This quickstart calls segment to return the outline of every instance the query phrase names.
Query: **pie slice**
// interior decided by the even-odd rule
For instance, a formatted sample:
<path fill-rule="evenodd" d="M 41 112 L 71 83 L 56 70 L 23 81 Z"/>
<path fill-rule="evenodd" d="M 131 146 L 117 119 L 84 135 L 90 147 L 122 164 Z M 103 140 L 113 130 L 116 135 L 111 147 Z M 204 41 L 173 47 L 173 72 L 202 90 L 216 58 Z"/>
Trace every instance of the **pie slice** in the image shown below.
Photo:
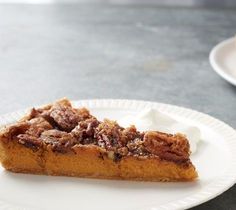
<path fill-rule="evenodd" d="M 28 115 L 14 124 L 3 128 L 0 133 L 0 161 L 3 167 L 9 171 L 23 173 L 85 177 L 112 179 L 155 181 L 192 181 L 196 179 L 198 175 L 189 157 L 190 154 L 189 143 L 185 136 L 181 134 L 172 135 L 156 131 L 138 132 L 134 126 L 126 128 L 121 127 L 114 121 L 108 120 L 100 121 L 90 114 L 86 108 L 77 109 L 72 107 L 71 103 L 65 98 L 50 105 L 37 109 L 33 108 Z"/>

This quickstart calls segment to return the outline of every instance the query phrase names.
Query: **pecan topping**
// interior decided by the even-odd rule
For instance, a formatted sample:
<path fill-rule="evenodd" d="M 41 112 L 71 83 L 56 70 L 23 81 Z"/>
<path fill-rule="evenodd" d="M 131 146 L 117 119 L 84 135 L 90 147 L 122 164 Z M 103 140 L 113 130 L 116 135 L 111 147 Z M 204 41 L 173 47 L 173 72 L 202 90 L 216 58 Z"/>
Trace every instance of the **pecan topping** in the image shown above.
<path fill-rule="evenodd" d="M 137 138 L 127 143 L 127 147 L 128 147 L 130 153 L 132 154 L 136 154 L 143 155 L 147 153 L 147 151 L 143 144 L 143 140 L 139 138 Z"/>
<path fill-rule="evenodd" d="M 60 101 L 54 105 L 52 107 L 49 111 L 49 115 L 54 121 L 58 127 L 61 130 L 69 132 L 77 126 L 80 121 L 82 121 L 91 117 L 88 110 L 84 108 L 80 109 L 76 109 L 72 108 L 71 104 L 66 100 L 61 100 L 63 101 Z"/>
<path fill-rule="evenodd" d="M 144 145 L 146 150 L 150 153 L 158 156 L 163 159 L 178 162 L 183 162 L 188 160 L 189 158 L 189 144 L 187 140 L 184 135 L 178 134 L 174 135 L 162 133 L 160 132 L 146 132 L 145 136 L 144 137 Z"/>
<path fill-rule="evenodd" d="M 4 137 L 8 138 L 9 139 L 16 139 L 18 135 L 24 133 L 30 128 L 30 124 L 27 122 L 19 122 L 19 123 L 9 126 L 11 127 L 6 128 L 6 132 L 4 133 Z"/>
<path fill-rule="evenodd" d="M 52 150 L 55 151 L 63 153 L 67 151 L 74 145 L 78 142 L 76 140 L 72 135 L 72 134 L 65 132 L 57 130 L 49 130 L 43 132 L 40 137 L 43 141 L 44 143 L 49 144 L 52 146 Z"/>
<path fill-rule="evenodd" d="M 132 141 L 137 138 L 141 138 L 141 133 L 137 131 L 135 126 L 131 126 L 127 128 L 122 131 L 122 137 L 121 141 L 125 144 L 126 144 L 131 141 Z"/>
<path fill-rule="evenodd" d="M 147 152 L 146 151 L 143 145 L 143 138 L 144 134 L 137 131 L 135 127 L 136 126 L 132 126 L 128 128 L 126 128 L 123 132 L 123 139 L 125 139 L 126 145 L 130 154 L 138 154 L 143 155 Z"/>
<path fill-rule="evenodd" d="M 53 118 L 53 119 L 61 130 L 66 131 L 71 131 L 78 123 L 78 119 L 77 112 L 70 107 L 62 106 L 63 105 L 58 105 L 53 107 L 50 113 L 50 117 Z"/>
<path fill-rule="evenodd" d="M 95 118 L 91 118 L 84 121 L 79 122 L 78 126 L 75 127 L 71 132 L 74 137 L 82 144 L 88 144 L 95 143 L 95 139 L 94 137 L 95 133 L 95 129 L 96 129 L 100 122 Z"/>
<path fill-rule="evenodd" d="M 52 127 L 44 118 L 40 117 L 36 118 L 34 118 L 29 121 L 28 122 L 30 126 L 28 130 L 26 130 L 24 134 L 20 134 L 16 137 L 20 140 L 18 141 L 20 144 L 24 144 L 27 147 L 31 148 L 34 150 L 38 149 L 42 144 L 42 142 L 39 138 L 40 134 L 46 130 L 52 129 Z"/>
<path fill-rule="evenodd" d="M 118 125 L 115 121 L 105 120 L 96 128 L 95 138 L 97 138 L 97 143 L 100 147 L 105 148 L 109 150 L 116 150 L 117 147 L 121 147 L 122 146 L 121 137 L 121 133 L 123 129 L 123 128 Z"/>
<path fill-rule="evenodd" d="M 53 129 L 53 128 L 50 123 L 43 118 L 41 117 L 37 117 L 39 118 L 34 118 L 29 121 L 30 125 L 31 124 L 30 128 L 26 131 L 26 133 L 34 136 L 39 136 L 42 132 L 46 130 Z"/>
<path fill-rule="evenodd" d="M 50 110 L 51 106 L 52 105 L 49 105 L 43 108 L 41 108 L 35 109 L 37 108 L 32 108 L 27 118 L 28 120 L 39 117 L 43 117 L 47 115 L 48 115 L 48 111 Z"/>
<path fill-rule="evenodd" d="M 35 151 L 41 147 L 42 143 L 42 142 L 38 137 L 28 134 L 20 134 L 17 136 L 19 140 L 18 141 L 19 143 L 24 145 L 29 148 L 33 149 Z"/>

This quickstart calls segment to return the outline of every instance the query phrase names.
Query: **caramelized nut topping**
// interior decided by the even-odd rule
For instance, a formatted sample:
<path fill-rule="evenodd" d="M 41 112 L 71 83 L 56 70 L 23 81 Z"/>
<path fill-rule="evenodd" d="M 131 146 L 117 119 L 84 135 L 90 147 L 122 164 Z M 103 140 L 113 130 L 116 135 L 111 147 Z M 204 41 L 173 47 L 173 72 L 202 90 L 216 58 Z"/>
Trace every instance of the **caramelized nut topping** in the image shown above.
<path fill-rule="evenodd" d="M 19 134 L 23 134 L 24 133 L 30 128 L 30 124 L 27 122 L 20 122 L 18 123 L 13 125 L 7 128 L 6 127 L 6 132 L 4 133 L 4 137 L 6 137 L 8 139 L 16 139 Z"/>
<path fill-rule="evenodd" d="M 35 150 L 41 146 L 42 144 L 42 142 L 40 138 L 39 139 L 40 134 L 46 130 L 52 129 L 52 127 L 44 118 L 40 117 L 36 118 L 34 118 L 28 121 L 29 125 L 29 129 L 24 132 L 26 133 L 22 134 L 20 134 L 16 137 L 19 139 L 19 142 L 27 147 L 31 148 Z"/>
<path fill-rule="evenodd" d="M 118 125 L 115 121 L 105 120 L 103 121 L 105 122 L 100 123 L 95 132 L 96 132 L 94 137 L 98 139 L 97 143 L 100 147 L 105 148 L 109 150 L 114 150 L 117 148 L 122 146 L 121 141 L 121 133 L 123 129 L 123 128 Z"/>
<path fill-rule="evenodd" d="M 19 140 L 18 141 L 19 143 L 24 145 L 29 148 L 33 149 L 35 151 L 41 147 L 42 143 L 42 142 L 38 137 L 28 134 L 19 134 L 18 137 Z"/>
<path fill-rule="evenodd" d="M 52 146 L 52 150 L 55 151 L 63 153 L 67 152 L 73 146 L 77 143 L 77 140 L 73 137 L 71 133 L 69 133 L 57 130 L 47 130 L 49 131 L 45 131 L 41 134 L 41 138 L 43 142 Z"/>
<path fill-rule="evenodd" d="M 95 143 L 95 141 L 96 141 L 94 137 L 95 133 L 95 129 L 96 129 L 100 122 L 96 119 L 95 118 L 91 118 L 80 122 L 79 123 L 71 132 L 74 137 L 80 142 L 78 143 L 84 144 L 88 144 Z"/>
<path fill-rule="evenodd" d="M 158 156 L 163 159 L 178 162 L 184 162 L 188 160 L 189 158 L 189 152 L 188 154 L 189 148 L 189 144 L 187 140 L 184 135 L 176 134 L 177 135 L 172 135 L 159 132 L 155 132 L 151 131 L 153 132 L 147 132 L 144 137 L 144 145 L 146 150 L 150 153 Z"/>
<path fill-rule="evenodd" d="M 37 117 L 39 118 L 34 118 L 30 120 L 29 121 L 30 125 L 31 125 L 29 129 L 26 132 L 26 133 L 31 135 L 36 136 L 38 137 L 42 132 L 46 130 L 53 129 L 53 128 L 50 123 L 43 118 L 41 117 Z"/>
<path fill-rule="evenodd" d="M 78 123 L 78 119 L 77 112 L 69 106 L 67 106 L 67 107 L 60 104 L 59 104 L 56 106 L 52 107 L 52 109 L 50 113 L 50 117 L 54 120 L 60 129 L 64 131 L 71 131 Z"/>

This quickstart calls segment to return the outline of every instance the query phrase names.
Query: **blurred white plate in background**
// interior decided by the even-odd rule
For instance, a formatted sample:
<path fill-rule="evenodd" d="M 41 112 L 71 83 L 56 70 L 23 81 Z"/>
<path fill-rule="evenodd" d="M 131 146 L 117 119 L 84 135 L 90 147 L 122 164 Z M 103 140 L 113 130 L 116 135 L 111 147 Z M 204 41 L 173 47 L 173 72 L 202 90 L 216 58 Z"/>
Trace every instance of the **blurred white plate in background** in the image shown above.
<path fill-rule="evenodd" d="M 211 64 L 214 70 L 223 78 L 232 84 L 236 86 L 236 38 L 234 37 L 233 37 L 222 42 L 215 46 L 212 50 L 209 57 L 210 61 Z"/>

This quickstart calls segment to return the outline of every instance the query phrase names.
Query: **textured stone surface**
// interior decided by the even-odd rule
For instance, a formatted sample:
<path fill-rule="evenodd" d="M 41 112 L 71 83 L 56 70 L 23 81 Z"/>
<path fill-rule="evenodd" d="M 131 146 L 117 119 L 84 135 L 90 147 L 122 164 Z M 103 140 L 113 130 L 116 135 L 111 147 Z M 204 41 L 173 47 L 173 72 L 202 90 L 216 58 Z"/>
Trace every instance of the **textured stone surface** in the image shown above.
<path fill-rule="evenodd" d="M 59 98 L 66 96 L 71 99 L 114 98 L 141 99 L 173 104 L 191 108 L 207 113 L 236 127 L 236 88 L 226 82 L 213 72 L 208 61 L 208 55 L 213 46 L 236 33 L 236 10 L 228 10 L 169 8 L 162 8 L 147 6 L 74 5 L 0 5 L 0 12 L 0 93 L 1 97 L 0 114 L 31 106 L 37 104 L 47 103 Z M 207 203 L 195 208 L 200 210 L 211 209 L 232 210 L 236 208 L 236 202 L 235 198 L 236 188 L 234 185 L 229 191 Z"/>

